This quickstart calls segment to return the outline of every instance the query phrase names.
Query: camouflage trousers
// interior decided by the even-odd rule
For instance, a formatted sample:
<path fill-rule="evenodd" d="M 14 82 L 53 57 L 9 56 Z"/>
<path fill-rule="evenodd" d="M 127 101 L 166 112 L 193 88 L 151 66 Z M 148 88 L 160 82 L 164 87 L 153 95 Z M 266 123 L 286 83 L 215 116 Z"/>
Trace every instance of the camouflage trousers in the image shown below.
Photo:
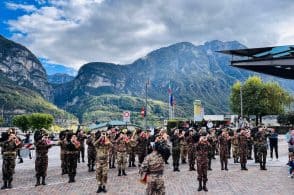
<path fill-rule="evenodd" d="M 238 158 L 239 156 L 239 149 L 238 145 L 232 145 L 233 158 Z"/>
<path fill-rule="evenodd" d="M 245 163 L 246 165 L 247 161 L 247 152 L 248 152 L 246 148 L 240 148 L 239 152 L 240 158 L 240 163 L 244 164 Z"/>
<path fill-rule="evenodd" d="M 173 165 L 175 166 L 179 166 L 180 154 L 180 148 L 178 147 L 173 147 L 172 149 L 172 153 Z"/>
<path fill-rule="evenodd" d="M 208 160 L 207 158 L 203 159 L 204 158 L 198 158 L 197 161 L 197 171 L 198 177 L 196 178 L 200 181 L 202 181 L 206 182 L 208 180 L 207 176 L 208 164 Z"/>
<path fill-rule="evenodd" d="M 108 169 L 109 171 L 108 162 L 106 161 L 99 162 L 99 160 L 96 164 L 96 178 L 99 186 L 100 185 L 106 185 L 108 176 Z"/>
<path fill-rule="evenodd" d="M 157 175 L 149 174 L 147 180 L 147 184 L 146 195 L 165 195 L 165 190 L 164 181 L 162 175 Z"/>
<path fill-rule="evenodd" d="M 135 152 L 135 148 L 132 147 L 129 152 L 129 163 L 132 162 L 134 163 L 135 161 L 135 155 L 136 157 Z"/>
<path fill-rule="evenodd" d="M 88 161 L 88 166 L 94 165 L 96 160 L 96 153 L 95 149 L 89 149 L 89 146 L 87 151 Z"/>
<path fill-rule="evenodd" d="M 118 168 L 124 170 L 125 170 L 127 161 L 127 152 L 117 152 L 117 160 Z"/>
<path fill-rule="evenodd" d="M 228 154 L 228 150 L 223 148 L 221 148 L 219 149 L 220 161 L 223 162 L 227 162 L 229 153 Z"/>
<path fill-rule="evenodd" d="M 65 158 L 64 150 L 61 150 L 60 155 L 61 163 L 61 167 L 62 173 L 63 173 L 67 174 L 68 170 L 67 172 L 67 167 L 66 163 Z"/>
<path fill-rule="evenodd" d="M 117 153 L 114 147 L 112 147 L 109 152 L 109 162 L 112 166 L 113 165 L 115 164 L 115 160 L 117 156 Z"/>
<path fill-rule="evenodd" d="M 73 154 L 65 154 L 65 161 L 69 177 L 74 176 L 76 175 L 77 163 L 79 153 L 73 153 L 75 154 L 71 153 Z"/>
<path fill-rule="evenodd" d="M 181 145 L 180 149 L 180 153 L 181 159 L 182 161 L 186 161 L 187 156 L 188 152 L 188 146 L 186 145 Z"/>
<path fill-rule="evenodd" d="M 40 156 L 37 155 L 35 162 L 35 165 L 36 177 L 46 177 L 47 175 L 48 159 L 48 155 Z"/>
<path fill-rule="evenodd" d="M 13 179 L 13 175 L 15 172 L 15 164 L 16 156 L 7 156 L 3 155 L 2 173 L 3 181 L 9 181 Z"/>
<path fill-rule="evenodd" d="M 84 160 L 85 152 L 85 147 L 83 146 L 81 146 L 79 150 L 78 161 L 80 161 L 80 155 L 82 158 L 82 160 Z"/>
<path fill-rule="evenodd" d="M 139 164 L 142 164 L 144 160 L 145 156 L 146 158 L 147 151 L 145 150 L 141 151 L 138 151 L 138 158 Z"/>
<path fill-rule="evenodd" d="M 188 149 L 188 157 L 189 165 L 194 166 L 195 164 L 196 155 L 195 154 L 195 147 L 193 146 L 189 146 Z"/>
<path fill-rule="evenodd" d="M 267 150 L 266 146 L 260 146 L 262 147 L 258 147 L 257 150 L 257 154 L 259 162 L 260 163 L 264 163 L 265 165 L 266 162 Z"/>

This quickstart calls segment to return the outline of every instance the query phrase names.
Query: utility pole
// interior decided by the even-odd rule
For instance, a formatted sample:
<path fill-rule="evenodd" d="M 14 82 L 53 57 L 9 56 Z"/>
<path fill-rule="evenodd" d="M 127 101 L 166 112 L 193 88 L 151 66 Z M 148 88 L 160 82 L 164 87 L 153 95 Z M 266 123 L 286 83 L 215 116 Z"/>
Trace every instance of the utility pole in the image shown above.
<path fill-rule="evenodd" d="M 241 118 L 243 121 L 243 95 L 242 88 L 242 84 L 241 82 L 240 89 L 240 106 L 241 110 L 240 111 Z"/>
<path fill-rule="evenodd" d="M 144 120 L 145 126 L 145 130 L 147 130 L 147 113 L 148 115 L 147 108 L 147 102 L 148 104 L 147 100 L 148 92 L 149 78 L 146 82 L 145 89 L 145 115 Z"/>

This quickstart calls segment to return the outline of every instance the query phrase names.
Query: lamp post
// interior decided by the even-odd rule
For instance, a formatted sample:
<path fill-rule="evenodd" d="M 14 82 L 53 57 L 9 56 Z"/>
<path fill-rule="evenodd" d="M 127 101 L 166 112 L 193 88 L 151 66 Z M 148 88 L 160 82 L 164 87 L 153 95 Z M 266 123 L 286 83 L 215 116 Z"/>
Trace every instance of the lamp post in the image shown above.
<path fill-rule="evenodd" d="M 243 121 L 243 95 L 242 88 L 242 84 L 241 82 L 240 89 L 240 110 L 241 108 L 240 112 L 241 118 Z"/>
<path fill-rule="evenodd" d="M 144 118 L 145 130 L 147 130 L 147 102 L 148 104 L 147 100 L 148 92 L 149 78 L 146 82 L 145 87 L 145 117 Z"/>

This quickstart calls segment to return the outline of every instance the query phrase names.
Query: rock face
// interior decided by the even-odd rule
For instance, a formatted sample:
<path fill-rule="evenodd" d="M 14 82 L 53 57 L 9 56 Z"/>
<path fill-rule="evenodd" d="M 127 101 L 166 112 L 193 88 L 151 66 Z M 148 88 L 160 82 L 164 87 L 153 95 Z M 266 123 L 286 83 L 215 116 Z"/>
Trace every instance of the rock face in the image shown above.
<path fill-rule="evenodd" d="M 59 73 L 55 73 L 57 74 L 49 75 L 47 76 L 48 80 L 49 83 L 52 84 L 63 84 L 71 81 L 76 77 L 71 76 L 67 74 Z"/>
<path fill-rule="evenodd" d="M 9 40 L 5 38 L 0 35 L 0 72 L 10 79 L 16 82 L 18 85 L 32 89 L 38 92 L 45 98 L 48 100 L 52 99 L 51 92 L 51 88 L 47 80 L 46 72 L 42 65 L 35 55 L 31 53 L 28 49 L 21 45 Z"/>

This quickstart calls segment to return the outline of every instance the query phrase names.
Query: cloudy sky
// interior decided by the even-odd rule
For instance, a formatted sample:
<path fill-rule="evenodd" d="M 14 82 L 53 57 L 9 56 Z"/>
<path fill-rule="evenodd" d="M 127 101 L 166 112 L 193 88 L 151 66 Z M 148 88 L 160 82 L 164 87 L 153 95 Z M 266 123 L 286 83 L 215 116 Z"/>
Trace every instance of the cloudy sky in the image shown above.
<path fill-rule="evenodd" d="M 77 69 L 85 63 L 93 61 L 101 61 L 125 64 L 131 62 L 155 49 L 178 42 L 187 41 L 197 44 L 202 44 L 207 41 L 216 39 L 224 41 L 236 40 L 250 47 L 255 47 L 290 44 L 294 44 L 294 0 L 13 0 L 2 0 L 0 4 L 0 33 L 6 37 L 12 39 L 25 45 L 40 58 L 48 59 L 48 63 L 66 65 Z"/>

